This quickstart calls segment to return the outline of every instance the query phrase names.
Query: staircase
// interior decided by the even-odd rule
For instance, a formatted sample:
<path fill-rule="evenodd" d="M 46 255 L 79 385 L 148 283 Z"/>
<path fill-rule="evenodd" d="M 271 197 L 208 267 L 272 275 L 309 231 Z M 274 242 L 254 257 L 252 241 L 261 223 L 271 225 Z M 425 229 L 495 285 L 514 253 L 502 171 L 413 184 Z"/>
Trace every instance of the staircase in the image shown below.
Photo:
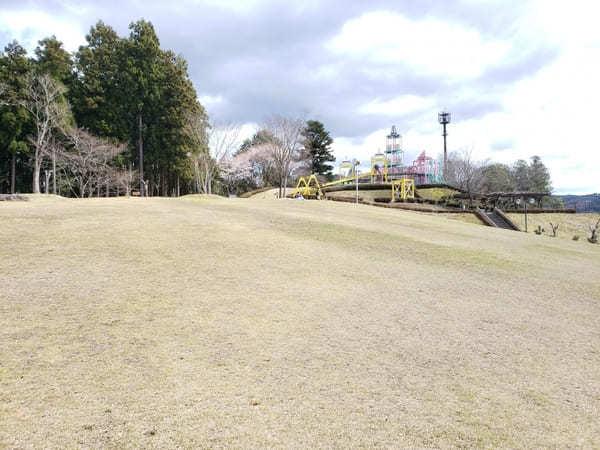
<path fill-rule="evenodd" d="M 493 225 L 499 228 L 505 229 L 509 230 L 520 231 L 520 228 L 515 224 L 500 210 L 497 208 L 492 211 L 487 211 L 484 213 Z"/>

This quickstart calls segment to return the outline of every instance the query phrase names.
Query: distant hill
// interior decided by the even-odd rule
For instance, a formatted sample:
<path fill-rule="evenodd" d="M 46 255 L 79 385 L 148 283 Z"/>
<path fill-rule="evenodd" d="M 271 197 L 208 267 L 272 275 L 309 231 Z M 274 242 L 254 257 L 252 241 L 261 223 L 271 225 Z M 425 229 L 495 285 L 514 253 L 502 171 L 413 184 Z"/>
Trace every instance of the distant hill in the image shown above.
<path fill-rule="evenodd" d="M 572 195 L 556 196 L 562 199 L 566 207 L 570 208 L 574 208 L 578 212 L 600 212 L 600 193 L 594 193 L 596 194 L 580 195 Z"/>

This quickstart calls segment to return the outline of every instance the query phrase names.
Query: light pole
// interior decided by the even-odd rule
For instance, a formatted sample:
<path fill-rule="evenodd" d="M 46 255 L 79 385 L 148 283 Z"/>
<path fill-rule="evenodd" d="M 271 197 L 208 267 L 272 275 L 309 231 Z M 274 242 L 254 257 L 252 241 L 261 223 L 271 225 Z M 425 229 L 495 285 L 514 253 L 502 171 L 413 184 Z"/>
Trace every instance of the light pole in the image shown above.
<path fill-rule="evenodd" d="M 443 133 L 442 135 L 444 139 L 444 164 L 443 173 L 444 179 L 447 183 L 447 147 L 446 138 L 447 136 L 446 125 L 451 122 L 451 115 L 448 111 L 443 111 L 438 114 L 438 121 L 443 127 Z"/>
<path fill-rule="evenodd" d="M 523 199 L 524 207 L 525 228 L 525 232 L 528 232 L 528 224 L 527 207 L 527 203 L 529 203 L 533 204 L 535 200 L 534 198 L 530 198 L 527 200 Z M 520 206 L 521 201 L 520 197 L 519 199 L 516 199 L 516 204 Z"/>
<path fill-rule="evenodd" d="M 352 162 L 354 169 L 355 176 L 356 192 L 356 203 L 357 205 L 359 201 L 358 192 L 358 167 L 360 163 L 361 162 L 356 159 L 353 159 Z"/>

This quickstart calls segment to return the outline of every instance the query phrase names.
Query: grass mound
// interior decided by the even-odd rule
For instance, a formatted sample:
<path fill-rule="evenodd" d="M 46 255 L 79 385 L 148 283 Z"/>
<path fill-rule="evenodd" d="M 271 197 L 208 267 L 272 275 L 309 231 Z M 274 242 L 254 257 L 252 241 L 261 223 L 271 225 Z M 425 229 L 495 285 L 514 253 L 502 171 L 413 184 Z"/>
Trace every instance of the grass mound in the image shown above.
<path fill-rule="evenodd" d="M 0 419 L 0 448 L 62 448 L 87 447 L 126 448 L 286 447 L 503 448 L 594 448 L 600 446 L 599 323 L 600 312 L 600 247 L 463 223 L 435 215 L 329 201 L 250 201 L 186 196 L 183 200 L 164 198 L 131 198 L 45 202 L 16 202 L 0 207 Z"/>

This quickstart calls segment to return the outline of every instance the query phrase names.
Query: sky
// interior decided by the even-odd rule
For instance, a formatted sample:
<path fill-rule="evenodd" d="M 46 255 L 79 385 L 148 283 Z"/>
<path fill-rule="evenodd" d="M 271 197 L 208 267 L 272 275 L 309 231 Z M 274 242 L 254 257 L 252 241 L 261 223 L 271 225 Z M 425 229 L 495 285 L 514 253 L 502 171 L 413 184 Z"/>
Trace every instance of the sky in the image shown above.
<path fill-rule="evenodd" d="M 100 20 L 113 27 L 121 36 L 128 36 L 128 24 L 142 18 L 153 22 L 163 48 L 175 51 L 188 60 L 190 76 L 200 99 L 213 120 L 241 123 L 245 134 L 251 134 L 270 114 L 321 120 L 334 139 L 334 152 L 338 161 L 356 157 L 367 167 L 372 154 L 385 148 L 385 138 L 393 124 L 402 135 L 407 163 L 424 150 L 434 158 L 444 150 L 437 113 L 446 109 L 453 117 L 448 129 L 448 151 L 470 149 L 475 159 L 506 163 L 539 155 L 549 168 L 556 194 L 582 194 L 600 192 L 600 156 L 596 109 L 600 103 L 600 34 L 594 29 L 600 13 L 600 2 L 589 0 L 450 0 L 344 0 L 291 2 L 260 0 L 173 0 L 169 2 L 145 0 L 0 0 L 0 44 L 16 39 L 31 52 L 41 38 L 55 34 L 70 52 L 78 50 L 91 26 Z"/>

